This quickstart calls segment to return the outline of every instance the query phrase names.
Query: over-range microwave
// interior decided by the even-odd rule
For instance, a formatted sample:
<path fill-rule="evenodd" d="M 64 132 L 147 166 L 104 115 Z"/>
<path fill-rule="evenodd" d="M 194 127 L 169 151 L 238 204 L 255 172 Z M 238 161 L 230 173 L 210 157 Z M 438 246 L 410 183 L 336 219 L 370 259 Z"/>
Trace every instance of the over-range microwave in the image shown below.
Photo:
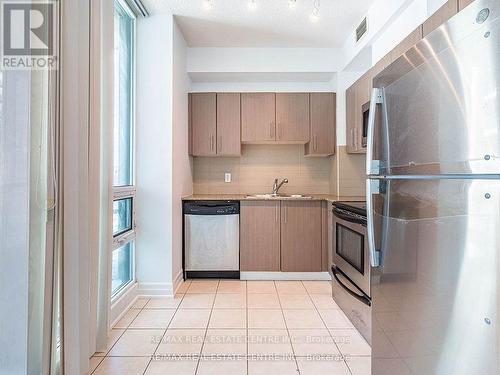
<path fill-rule="evenodd" d="M 369 116 L 370 102 L 366 102 L 362 107 L 362 135 L 361 144 L 362 148 L 366 148 L 367 146 L 368 128 Z"/>

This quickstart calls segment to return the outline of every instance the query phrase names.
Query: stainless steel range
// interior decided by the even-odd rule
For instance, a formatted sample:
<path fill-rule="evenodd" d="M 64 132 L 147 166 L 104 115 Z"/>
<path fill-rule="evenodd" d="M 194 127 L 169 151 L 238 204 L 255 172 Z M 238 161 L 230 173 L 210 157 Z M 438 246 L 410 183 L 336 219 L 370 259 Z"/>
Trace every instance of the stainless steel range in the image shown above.
<path fill-rule="evenodd" d="M 367 223 L 366 206 L 365 202 L 335 202 L 333 206 L 333 246 L 332 251 L 333 297 L 338 304 L 354 325 L 367 341 L 371 342 L 371 308 L 370 285 L 370 261 L 366 227 Z"/>

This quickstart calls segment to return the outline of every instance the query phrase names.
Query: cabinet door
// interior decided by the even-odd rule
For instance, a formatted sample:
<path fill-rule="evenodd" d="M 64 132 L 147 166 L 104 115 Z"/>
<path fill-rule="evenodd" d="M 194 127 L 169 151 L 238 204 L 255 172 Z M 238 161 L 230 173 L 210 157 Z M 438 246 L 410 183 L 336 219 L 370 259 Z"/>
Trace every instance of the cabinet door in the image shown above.
<path fill-rule="evenodd" d="M 335 127 L 336 121 L 335 117 L 336 113 L 336 95 L 333 93 L 310 93 L 310 140 L 308 144 L 306 144 L 305 151 L 306 155 L 333 155 L 335 152 L 335 135 L 336 129 Z"/>
<path fill-rule="evenodd" d="M 275 118 L 275 93 L 241 93 L 241 137 L 243 143 L 254 143 L 274 141 L 276 133 Z"/>
<path fill-rule="evenodd" d="M 424 26 L 420 25 L 392 50 L 389 54 L 390 59 L 389 64 L 393 62 L 421 40 L 423 36 L 423 27 Z"/>
<path fill-rule="evenodd" d="M 191 97 L 191 107 L 193 154 L 195 156 L 209 156 L 216 155 L 216 93 L 193 93 Z"/>
<path fill-rule="evenodd" d="M 192 119 L 192 95 L 190 92 L 188 95 L 188 153 L 189 155 L 193 155 L 193 140 Z"/>
<path fill-rule="evenodd" d="M 424 37 L 447 21 L 449 19 L 455 15 L 458 11 L 458 4 L 457 0 L 449 0 L 423 23 L 423 37 Z"/>
<path fill-rule="evenodd" d="M 241 155 L 241 140 L 240 131 L 241 127 L 240 108 L 240 93 L 217 93 L 217 155 L 224 156 L 237 156 Z"/>
<path fill-rule="evenodd" d="M 240 208 L 240 267 L 241 271 L 280 271 L 280 201 L 242 201 Z"/>
<path fill-rule="evenodd" d="M 459 11 L 463 10 L 466 7 L 470 4 L 474 2 L 474 0 L 459 0 Z"/>
<path fill-rule="evenodd" d="M 276 93 L 276 141 L 281 142 L 307 143 L 309 140 L 309 93 Z"/>
<path fill-rule="evenodd" d="M 354 133 L 356 126 L 355 127 L 356 119 L 356 83 L 355 83 L 346 90 L 346 134 L 347 146 L 346 148 L 348 153 L 353 153 L 357 151 L 356 139 Z"/>
<path fill-rule="evenodd" d="M 282 201 L 281 206 L 281 270 L 285 272 L 317 272 L 321 271 L 322 265 L 322 217 L 321 201 Z"/>

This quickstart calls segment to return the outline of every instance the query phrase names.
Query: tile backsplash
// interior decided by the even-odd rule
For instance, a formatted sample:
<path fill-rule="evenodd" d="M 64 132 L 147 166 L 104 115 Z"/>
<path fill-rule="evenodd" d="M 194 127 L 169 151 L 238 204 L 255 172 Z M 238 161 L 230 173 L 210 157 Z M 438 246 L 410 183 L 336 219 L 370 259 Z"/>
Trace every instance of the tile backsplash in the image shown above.
<path fill-rule="evenodd" d="M 330 181 L 332 169 L 332 158 L 318 157 L 304 157 L 304 145 L 242 145 L 242 157 L 226 158 L 195 157 L 193 163 L 193 188 L 195 194 L 248 194 L 271 193 L 275 177 L 281 180 L 288 177 L 289 183 L 280 188 L 280 192 L 288 194 L 331 194 Z M 227 172 L 231 173 L 232 182 L 224 183 L 224 176 Z"/>

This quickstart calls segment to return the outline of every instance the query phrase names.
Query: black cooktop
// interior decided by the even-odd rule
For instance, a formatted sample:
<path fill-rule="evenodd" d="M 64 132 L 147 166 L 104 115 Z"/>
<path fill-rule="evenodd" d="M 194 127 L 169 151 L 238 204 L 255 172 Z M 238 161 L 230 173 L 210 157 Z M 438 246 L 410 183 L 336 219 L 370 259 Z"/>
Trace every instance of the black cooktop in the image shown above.
<path fill-rule="evenodd" d="M 367 213 L 366 208 L 366 202 L 354 201 L 342 201 L 340 202 L 334 202 L 333 205 L 340 208 L 354 212 L 361 215 L 366 216 Z"/>

